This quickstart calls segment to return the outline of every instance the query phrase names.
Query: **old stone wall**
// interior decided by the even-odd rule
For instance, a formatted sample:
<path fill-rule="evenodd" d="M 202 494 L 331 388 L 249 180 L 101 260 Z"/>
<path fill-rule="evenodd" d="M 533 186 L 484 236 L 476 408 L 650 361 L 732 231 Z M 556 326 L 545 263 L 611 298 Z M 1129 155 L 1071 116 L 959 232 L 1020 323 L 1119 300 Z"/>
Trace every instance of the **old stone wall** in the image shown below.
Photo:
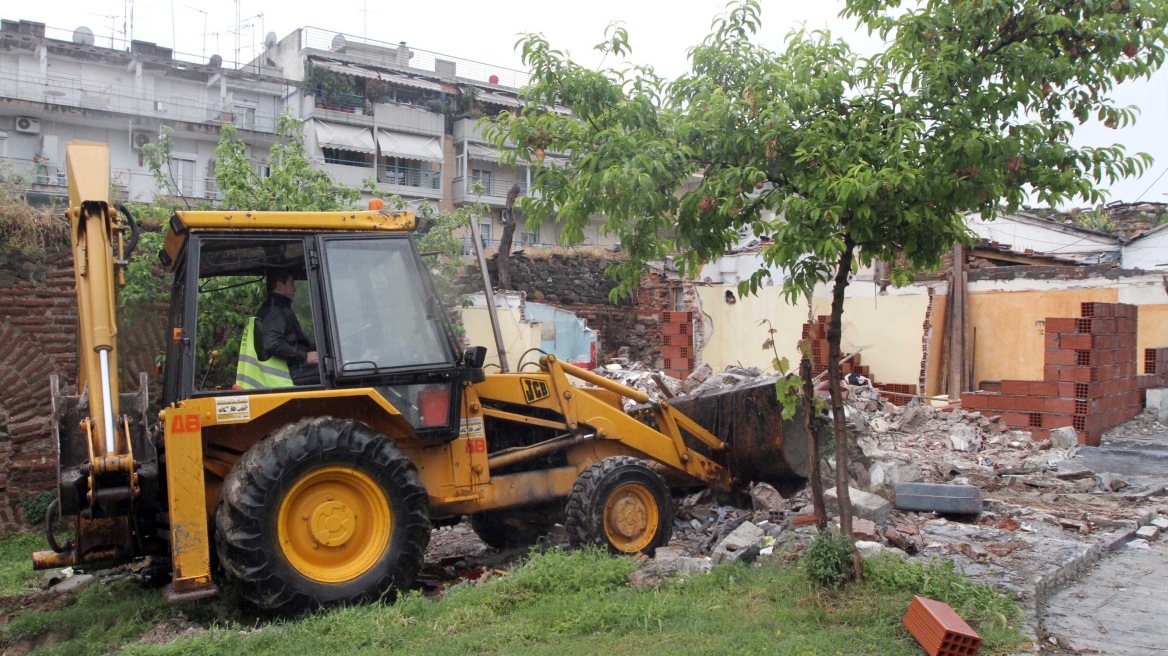
<path fill-rule="evenodd" d="M 63 393 L 75 393 L 77 377 L 77 305 L 71 254 L 65 248 L 32 262 L 0 254 L 0 406 L 7 415 L 6 429 L 0 425 L 0 530 L 8 530 L 23 522 L 16 503 L 24 497 L 55 488 L 56 479 L 56 447 L 51 438 L 49 422 L 51 411 L 49 388 L 49 375 L 59 375 Z M 119 367 L 123 392 L 136 388 L 139 370 L 153 375 L 153 360 L 163 346 L 164 316 L 161 311 L 136 315 L 133 326 L 122 320 L 119 336 Z"/>
<path fill-rule="evenodd" d="M 586 251 L 567 253 L 556 252 L 531 254 L 524 253 L 513 254 L 511 260 L 511 276 L 514 289 L 525 293 L 529 299 L 567 310 L 586 320 L 589 327 L 597 330 L 602 355 L 614 355 L 622 349 L 627 349 L 629 358 L 657 369 L 663 368 L 662 313 L 669 310 L 696 309 L 692 285 L 661 269 L 650 270 L 630 297 L 613 303 L 608 296 L 617 283 L 604 272 L 610 265 L 621 261 L 613 257 Z M 470 267 L 460 279 L 460 287 L 466 292 L 479 291 L 481 287 L 477 267 Z M 498 286 L 496 255 L 488 259 L 488 269 L 493 285 Z M 680 296 L 683 307 L 675 307 L 675 296 Z"/>

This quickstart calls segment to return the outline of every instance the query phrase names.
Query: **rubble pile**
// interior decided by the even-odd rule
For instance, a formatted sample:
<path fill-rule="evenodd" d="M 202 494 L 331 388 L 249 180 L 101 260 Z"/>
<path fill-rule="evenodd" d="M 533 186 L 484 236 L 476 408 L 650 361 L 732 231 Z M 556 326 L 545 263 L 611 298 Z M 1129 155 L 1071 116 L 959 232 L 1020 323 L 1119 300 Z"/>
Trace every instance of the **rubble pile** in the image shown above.
<path fill-rule="evenodd" d="M 684 395 L 700 395 L 710 391 L 736 387 L 764 376 L 764 372 L 759 368 L 737 367 L 729 367 L 716 375 L 709 365 L 704 364 L 695 369 L 682 381 L 663 372 L 647 368 L 639 362 L 630 362 L 624 358 L 614 358 L 607 364 L 597 369 L 597 373 L 617 382 L 640 391 L 649 396 L 651 402 L 655 403 L 672 397 Z M 625 399 L 625 410 L 633 407 L 637 403 L 630 399 Z"/>

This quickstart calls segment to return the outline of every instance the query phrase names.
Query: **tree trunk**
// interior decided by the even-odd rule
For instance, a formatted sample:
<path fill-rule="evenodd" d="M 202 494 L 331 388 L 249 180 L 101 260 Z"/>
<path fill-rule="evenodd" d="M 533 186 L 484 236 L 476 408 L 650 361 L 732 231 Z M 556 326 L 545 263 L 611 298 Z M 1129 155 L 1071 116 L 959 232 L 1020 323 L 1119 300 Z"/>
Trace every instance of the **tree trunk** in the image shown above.
<path fill-rule="evenodd" d="M 803 404 L 806 420 L 806 426 L 808 437 L 808 448 L 810 463 L 810 480 L 815 521 L 819 530 L 824 531 L 827 527 L 827 517 L 824 499 L 824 490 L 820 467 L 820 456 L 815 412 L 814 389 L 812 378 L 812 369 L 810 360 L 806 356 L 801 359 L 800 368 L 800 375 L 803 380 Z"/>
<path fill-rule="evenodd" d="M 848 451 L 848 431 L 841 388 L 840 359 L 841 355 L 840 348 L 842 333 L 842 316 L 846 290 L 853 263 L 855 244 L 850 235 L 844 234 L 845 248 L 839 259 L 838 268 L 833 287 L 833 295 L 828 333 L 829 350 L 828 367 L 835 440 L 836 485 L 840 515 L 841 533 L 852 536 L 852 506 L 850 501 L 848 471 L 849 462 Z M 854 580 L 862 579 L 862 565 L 858 552 L 853 552 Z"/>
<path fill-rule="evenodd" d="M 513 184 L 508 193 L 505 209 L 503 210 L 501 220 L 503 224 L 503 229 L 497 255 L 497 269 L 499 286 L 501 290 L 512 290 L 509 265 L 509 260 L 516 224 L 513 217 L 513 207 L 520 191 L 518 184 Z"/>

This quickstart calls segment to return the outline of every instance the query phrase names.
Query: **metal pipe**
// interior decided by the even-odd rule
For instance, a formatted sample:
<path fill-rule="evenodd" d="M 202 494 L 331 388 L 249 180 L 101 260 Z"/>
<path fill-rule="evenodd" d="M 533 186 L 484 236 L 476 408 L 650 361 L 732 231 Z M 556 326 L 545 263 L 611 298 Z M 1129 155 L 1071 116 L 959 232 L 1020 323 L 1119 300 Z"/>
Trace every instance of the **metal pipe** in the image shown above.
<path fill-rule="evenodd" d="M 595 373 L 562 361 L 558 363 L 564 371 L 568 374 L 602 388 L 633 400 L 639 403 L 647 403 L 651 399 L 648 395 L 636 389 L 618 383 Z"/>
<path fill-rule="evenodd" d="M 507 359 L 506 351 L 495 306 L 493 288 L 491 284 L 477 220 L 471 220 L 471 231 L 482 279 L 484 283 L 484 292 L 490 320 L 494 334 L 501 372 L 505 373 L 510 371 Z"/>
<path fill-rule="evenodd" d="M 508 450 L 489 458 L 487 463 L 490 471 L 554 453 L 558 451 L 578 445 L 595 438 L 594 433 L 586 435 L 572 435 L 555 438 L 527 447 L 516 450 Z"/>
<path fill-rule="evenodd" d="M 113 409 L 112 396 L 110 381 L 109 354 L 109 348 L 104 348 L 99 350 L 101 385 L 102 385 L 103 407 L 106 450 L 108 454 L 116 453 L 114 434 Z"/>

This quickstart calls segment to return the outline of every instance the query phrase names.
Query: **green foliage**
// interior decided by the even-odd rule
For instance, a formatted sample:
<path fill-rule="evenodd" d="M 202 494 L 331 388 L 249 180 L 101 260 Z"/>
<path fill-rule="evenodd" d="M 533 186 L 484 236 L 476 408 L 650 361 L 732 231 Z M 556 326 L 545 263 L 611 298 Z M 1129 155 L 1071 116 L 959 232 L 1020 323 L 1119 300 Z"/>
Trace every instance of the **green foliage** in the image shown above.
<path fill-rule="evenodd" d="M 774 355 L 772 359 L 772 366 L 781 376 L 775 381 L 776 397 L 782 408 L 782 419 L 787 420 L 793 419 L 799 406 L 799 397 L 804 381 L 799 375 L 789 374 L 790 364 L 788 358 L 778 356 L 777 348 L 774 341 L 777 330 L 773 328 L 769 320 L 763 319 L 758 323 L 767 323 L 769 338 L 763 344 L 764 349 L 769 348 Z"/>
<path fill-rule="evenodd" d="M 887 592 L 904 592 L 942 601 L 950 606 L 965 619 L 984 626 L 1003 628 L 1021 619 L 1021 611 L 1015 602 L 1003 596 L 990 587 L 974 583 L 956 571 L 953 560 L 935 560 L 929 563 L 911 562 L 889 556 L 865 561 L 865 575 L 872 586 L 879 590 Z"/>
<path fill-rule="evenodd" d="M 19 501 L 19 505 L 21 513 L 27 523 L 35 525 L 43 525 L 47 510 L 50 504 L 57 498 L 57 494 L 56 489 L 35 494 L 29 494 L 23 497 Z"/>
<path fill-rule="evenodd" d="M 1102 232 L 1111 232 L 1116 229 L 1116 225 L 1105 209 L 1099 209 L 1071 215 L 1076 224 L 1085 228 Z"/>
<path fill-rule="evenodd" d="M 810 580 L 824 587 L 839 588 L 852 579 L 854 546 L 853 540 L 849 537 L 836 532 L 826 531 L 818 534 L 806 548 L 801 558 L 801 562 Z"/>
<path fill-rule="evenodd" d="M 526 34 L 518 44 L 532 75 L 524 108 L 486 127 L 496 148 L 514 144 L 503 160 L 536 162 L 533 193 L 521 202 L 532 224 L 555 217 L 563 223 L 566 241 L 579 241 L 590 216 L 602 214 L 630 257 L 617 270 L 622 282 L 616 293 L 628 295 L 645 264 L 679 250 L 678 267 L 690 275 L 731 248 L 741 231 L 774 238 L 761 252 L 764 267 L 787 269 L 783 293 L 793 302 L 835 274 L 846 253 L 856 252 L 855 267 L 880 259 L 912 269 L 936 266 L 955 241 L 969 240 L 961 213 L 1017 209 L 1033 192 L 1041 202 L 1056 204 L 1076 196 L 1097 203 L 1102 197 L 1095 184 L 1143 173 L 1152 161 L 1146 154 L 1129 155 L 1122 146 L 1078 147 L 1071 145 L 1076 121 L 1094 117 L 1115 128 L 1134 122 L 1135 110 L 1114 105 L 1108 93 L 1117 82 L 1147 77 L 1164 63 L 1166 4 L 1149 0 L 1068 4 L 1055 0 L 993 0 L 977 3 L 930 0 L 908 9 L 888 0 L 851 0 L 843 13 L 887 39 L 886 51 L 865 59 L 826 32 L 794 31 L 779 52 L 757 44 L 762 11 L 756 0 L 742 0 L 714 21 L 710 35 L 690 52 L 691 71 L 669 83 L 647 66 L 597 71 L 580 66 L 538 34 Z M 619 58 L 629 52 L 628 33 L 616 27 L 596 49 Z M 756 292 L 768 274 L 762 268 L 741 284 L 742 292 Z M 562 167 L 542 163 L 544 151 L 566 154 Z M 573 110 L 571 116 L 543 111 L 555 102 Z M 697 187 L 684 187 L 700 173 Z"/>
<path fill-rule="evenodd" d="M 25 191 L 29 184 L 31 175 L 17 170 L 7 163 L 0 163 L 0 253 L 13 254 L 23 258 L 32 260 L 41 258 L 49 251 L 68 241 L 69 223 L 58 207 L 35 208 L 28 203 Z"/>
<path fill-rule="evenodd" d="M 335 105 L 343 96 L 357 94 L 358 90 L 355 78 L 322 66 L 311 66 L 306 72 L 302 87 L 305 92 L 318 95 L 321 103 Z"/>
<path fill-rule="evenodd" d="M 243 140 L 235 140 L 236 128 L 228 123 L 223 126 L 220 141 L 216 149 L 216 181 L 223 196 L 222 207 L 234 209 L 285 211 L 334 211 L 352 208 L 361 198 L 360 190 L 336 183 L 326 171 L 314 168 L 305 153 L 302 122 L 286 113 L 278 118 L 275 133 L 279 140 L 271 147 L 267 160 L 268 176 L 259 176 L 246 154 L 246 146 Z"/>

